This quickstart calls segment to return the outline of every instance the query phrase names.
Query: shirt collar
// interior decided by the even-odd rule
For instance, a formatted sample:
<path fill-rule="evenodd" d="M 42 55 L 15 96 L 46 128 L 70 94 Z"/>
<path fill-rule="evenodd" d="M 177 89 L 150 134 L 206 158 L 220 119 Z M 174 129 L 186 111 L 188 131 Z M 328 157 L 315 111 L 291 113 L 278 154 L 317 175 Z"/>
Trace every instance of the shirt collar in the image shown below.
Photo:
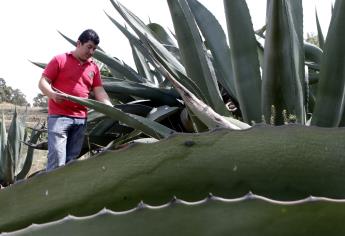
<path fill-rule="evenodd" d="M 68 52 L 67 51 L 67 55 L 72 57 L 77 60 L 73 55 L 72 51 Z M 94 61 L 92 60 L 94 59 L 90 58 L 86 61 L 88 62 L 84 62 L 90 64 Z"/>

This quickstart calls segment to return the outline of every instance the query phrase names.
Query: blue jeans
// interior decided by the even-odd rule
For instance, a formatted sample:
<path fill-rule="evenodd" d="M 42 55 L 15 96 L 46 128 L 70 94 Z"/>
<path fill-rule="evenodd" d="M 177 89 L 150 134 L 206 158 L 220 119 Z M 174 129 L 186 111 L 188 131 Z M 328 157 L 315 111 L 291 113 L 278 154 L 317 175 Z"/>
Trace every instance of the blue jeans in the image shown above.
<path fill-rule="evenodd" d="M 83 144 L 86 125 L 86 118 L 77 118 L 55 115 L 48 115 L 48 161 L 47 165 L 46 170 L 49 171 L 58 167 L 62 166 L 78 157 L 80 153 Z"/>

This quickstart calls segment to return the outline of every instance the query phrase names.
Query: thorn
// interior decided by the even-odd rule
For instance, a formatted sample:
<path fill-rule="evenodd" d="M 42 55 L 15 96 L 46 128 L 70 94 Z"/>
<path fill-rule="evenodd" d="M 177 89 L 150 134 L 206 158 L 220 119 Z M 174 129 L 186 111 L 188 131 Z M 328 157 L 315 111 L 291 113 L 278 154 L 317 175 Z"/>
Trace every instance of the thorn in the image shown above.
<path fill-rule="evenodd" d="M 138 204 L 137 208 L 138 210 L 145 209 L 146 208 L 146 204 L 142 201 Z"/>

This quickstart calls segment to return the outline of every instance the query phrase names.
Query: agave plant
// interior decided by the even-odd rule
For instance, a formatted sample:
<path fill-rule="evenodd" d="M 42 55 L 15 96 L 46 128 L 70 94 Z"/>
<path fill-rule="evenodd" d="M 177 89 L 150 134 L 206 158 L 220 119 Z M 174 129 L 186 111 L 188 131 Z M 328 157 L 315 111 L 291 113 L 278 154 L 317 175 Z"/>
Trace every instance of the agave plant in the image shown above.
<path fill-rule="evenodd" d="M 27 140 L 29 133 L 25 126 L 24 116 L 19 118 L 16 109 L 15 109 L 10 126 L 8 132 L 7 132 L 5 123 L 4 114 L 2 115 L 2 119 L 0 123 L 0 133 L 1 137 L 0 141 L 1 145 L 0 160 L 0 185 L 6 186 L 13 183 L 17 180 L 24 179 L 28 173 L 31 167 L 33 158 L 34 149 L 29 146 L 25 154 L 23 148 L 24 144 L 23 143 Z M 38 130 L 32 130 L 29 140 L 32 144 L 37 142 L 42 132 Z"/>
<path fill-rule="evenodd" d="M 109 68 L 113 78 L 104 78 L 107 91 L 125 105 L 142 104 L 143 97 L 150 111 L 143 116 L 117 107 L 113 108 L 89 99 L 82 99 L 65 94 L 66 98 L 95 109 L 93 131 L 98 131 L 98 122 L 112 128 L 113 133 L 122 133 L 113 142 L 137 139 L 142 134 L 161 140 L 155 143 L 130 145 L 120 150 L 113 150 L 111 145 L 91 159 L 80 161 L 0 191 L 0 201 L 5 203 L 0 214 L 0 231 L 10 231 L 41 223 L 14 233 L 18 235 L 63 233 L 70 234 L 83 227 L 85 235 L 94 233 L 93 226 L 105 234 L 116 230 L 123 235 L 149 234 L 180 235 L 224 235 L 233 233 L 254 235 L 301 234 L 337 234 L 345 230 L 341 223 L 345 193 L 343 189 L 344 143 L 344 77 L 343 23 L 345 15 L 345 2 L 336 2 L 327 36 L 322 49 L 303 42 L 303 18 L 301 1 L 293 0 L 267 1 L 267 22 L 265 33 L 254 31 L 245 1 L 223 0 L 228 30 L 223 30 L 213 15 L 196 0 L 168 0 L 177 43 L 157 24 L 146 25 L 133 13 L 117 1 L 110 1 L 132 30 L 124 27 L 108 15 L 111 21 L 128 37 L 137 66 L 137 72 L 124 63 L 107 55 L 100 48 L 94 56 Z M 149 116 L 164 104 L 165 108 L 176 106 L 179 112 L 187 112 L 192 129 L 183 134 L 172 125 Z M 171 104 L 165 104 L 153 97 L 154 92 L 173 95 Z M 123 133 L 116 131 L 114 124 L 132 128 Z M 123 94 L 121 86 L 129 89 Z M 32 205 L 26 206 L 29 198 Z M 16 212 L 26 207 L 24 212 Z"/>

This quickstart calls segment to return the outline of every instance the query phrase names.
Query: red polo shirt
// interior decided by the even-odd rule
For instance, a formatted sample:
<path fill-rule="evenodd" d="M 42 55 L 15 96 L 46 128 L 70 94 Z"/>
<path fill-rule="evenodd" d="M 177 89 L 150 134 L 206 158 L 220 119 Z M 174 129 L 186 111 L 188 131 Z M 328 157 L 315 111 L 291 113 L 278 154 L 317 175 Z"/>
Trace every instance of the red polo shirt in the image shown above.
<path fill-rule="evenodd" d="M 84 98 L 88 98 L 90 91 L 94 88 L 102 85 L 99 69 L 98 67 L 91 59 L 82 64 L 70 52 L 55 56 L 48 64 L 43 72 L 43 76 L 51 80 L 51 86 L 65 93 Z M 55 115 L 62 115 L 74 117 L 87 117 L 87 108 L 71 101 L 66 100 L 60 103 L 56 103 L 53 99 L 49 99 L 48 104 L 48 114 Z"/>

